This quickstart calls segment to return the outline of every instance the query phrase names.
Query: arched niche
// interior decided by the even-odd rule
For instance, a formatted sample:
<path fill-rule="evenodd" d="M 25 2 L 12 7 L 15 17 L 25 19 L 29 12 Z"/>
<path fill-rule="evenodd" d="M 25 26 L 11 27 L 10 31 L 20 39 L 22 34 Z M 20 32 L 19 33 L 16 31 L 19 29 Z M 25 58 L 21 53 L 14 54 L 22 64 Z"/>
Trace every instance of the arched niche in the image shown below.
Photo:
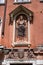
<path fill-rule="evenodd" d="M 28 19 L 26 15 L 24 14 L 20 14 L 16 17 L 15 24 L 15 32 L 16 30 L 15 37 L 15 42 L 18 41 L 22 41 L 20 42 L 27 41 L 28 41 Z M 23 17 L 22 21 L 21 19 L 20 21 L 20 17 Z"/>
<path fill-rule="evenodd" d="M 10 24 L 13 24 L 13 40 L 12 41 L 13 45 L 22 45 L 20 46 L 25 45 L 29 45 L 30 43 L 30 24 L 33 23 L 33 12 L 32 12 L 23 6 L 21 5 L 19 6 L 15 9 L 15 10 L 10 13 Z M 26 29 L 25 27 L 25 36 L 18 36 L 17 37 L 18 33 L 16 26 L 17 21 L 22 14 L 24 20 L 26 21 L 27 27 Z M 21 34 L 21 33 L 20 32 L 20 34 Z"/>

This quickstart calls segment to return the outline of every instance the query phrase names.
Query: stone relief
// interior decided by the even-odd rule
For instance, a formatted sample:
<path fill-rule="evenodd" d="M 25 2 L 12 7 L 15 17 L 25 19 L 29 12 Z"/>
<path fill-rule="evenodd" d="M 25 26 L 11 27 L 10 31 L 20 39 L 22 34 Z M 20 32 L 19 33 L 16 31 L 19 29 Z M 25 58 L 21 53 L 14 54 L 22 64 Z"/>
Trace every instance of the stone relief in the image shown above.
<path fill-rule="evenodd" d="M 24 58 L 24 50 L 23 49 L 19 49 L 18 52 L 18 56 L 20 59 Z"/>
<path fill-rule="evenodd" d="M 33 52 L 34 51 L 29 50 L 19 49 L 16 51 L 12 51 L 8 53 L 10 54 L 5 55 L 6 58 L 4 59 L 17 59 L 15 60 L 20 59 L 18 60 L 24 59 L 25 61 L 25 57 L 26 55 L 26 59 L 33 58 L 35 58 L 35 56 Z M 25 55 L 25 53 L 26 53 L 26 54 Z"/>
<path fill-rule="evenodd" d="M 21 15 L 17 21 L 18 32 L 18 36 L 24 37 L 25 36 L 25 32 L 26 22 L 28 21 L 24 20 L 24 19 L 22 15 Z"/>

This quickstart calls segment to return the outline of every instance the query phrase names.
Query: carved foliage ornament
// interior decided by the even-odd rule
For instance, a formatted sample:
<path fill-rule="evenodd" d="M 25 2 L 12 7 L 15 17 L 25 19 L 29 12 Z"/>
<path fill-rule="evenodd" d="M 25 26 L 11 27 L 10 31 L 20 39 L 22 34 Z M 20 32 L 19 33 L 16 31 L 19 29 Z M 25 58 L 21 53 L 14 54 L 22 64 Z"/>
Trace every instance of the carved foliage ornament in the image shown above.
<path fill-rule="evenodd" d="M 25 59 L 25 51 L 26 53 L 26 59 L 33 58 L 35 58 L 36 57 L 33 52 L 33 51 L 28 50 L 26 51 L 23 49 L 18 49 L 18 51 L 14 51 L 12 53 L 12 51 L 8 53 L 10 54 L 5 55 L 6 58 L 4 59 L 14 59 L 15 60 L 20 59 L 24 59 L 25 61 L 24 57 Z M 28 53 L 27 54 L 27 52 L 28 52 Z"/>

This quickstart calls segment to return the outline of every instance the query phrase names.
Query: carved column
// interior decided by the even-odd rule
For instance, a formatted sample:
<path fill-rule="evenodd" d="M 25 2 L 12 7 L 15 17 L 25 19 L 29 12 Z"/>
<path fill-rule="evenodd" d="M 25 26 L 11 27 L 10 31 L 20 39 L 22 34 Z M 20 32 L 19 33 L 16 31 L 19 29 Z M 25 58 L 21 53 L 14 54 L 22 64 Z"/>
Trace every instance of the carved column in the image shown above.
<path fill-rule="evenodd" d="M 15 40 L 15 20 L 14 18 L 13 27 L 13 42 L 12 43 L 14 44 Z M 14 45 L 13 45 L 13 46 L 14 46 Z"/>
<path fill-rule="evenodd" d="M 30 45 L 30 22 L 28 17 L 28 42 Z"/>

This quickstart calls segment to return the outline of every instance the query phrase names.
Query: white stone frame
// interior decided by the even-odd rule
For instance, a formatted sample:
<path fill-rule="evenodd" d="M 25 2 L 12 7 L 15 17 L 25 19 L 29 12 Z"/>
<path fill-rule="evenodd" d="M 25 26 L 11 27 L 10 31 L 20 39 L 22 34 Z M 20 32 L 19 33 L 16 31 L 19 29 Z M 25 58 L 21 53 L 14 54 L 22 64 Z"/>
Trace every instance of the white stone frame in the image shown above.
<path fill-rule="evenodd" d="M 6 60 L 5 59 L 3 63 L 2 61 L 2 65 L 6 65 L 15 64 L 21 63 L 19 64 L 26 63 L 30 63 L 28 64 L 32 63 L 32 65 L 37 65 L 36 61 L 37 62 L 36 60 L 32 60 L 24 61 L 14 61 L 12 58 L 11 60 L 9 59 Z"/>
<path fill-rule="evenodd" d="M 0 4 L 5 4 L 5 0 L 0 0 Z"/>
<path fill-rule="evenodd" d="M 31 2 L 31 0 L 26 0 L 28 1 L 23 1 L 19 2 L 19 0 L 18 3 L 25 2 Z M 14 4 L 15 3 L 18 1 L 16 0 L 14 0 Z"/>
<path fill-rule="evenodd" d="M 30 41 L 30 26 L 29 15 L 28 16 L 26 15 L 28 18 L 28 43 L 27 41 L 21 42 L 19 43 L 22 44 L 27 44 L 27 45 L 31 44 Z M 15 44 L 20 44 L 16 42 L 14 42 L 15 36 L 15 31 L 14 33 L 15 29 L 15 24 L 16 18 L 15 16 L 13 23 L 13 39 L 12 46 L 17 45 Z M 25 14 L 27 13 L 23 13 L 21 14 Z M 18 16 L 20 14 L 19 12 Z"/>
<path fill-rule="evenodd" d="M 4 60 L 4 62 L 2 62 L 2 65 L 9 65 L 15 63 L 32 63 L 34 65 L 43 65 L 43 60 L 39 60 L 35 59 L 33 60 L 31 59 L 27 61 L 15 61 L 12 59 L 13 60 L 7 59 L 9 60 Z"/>

